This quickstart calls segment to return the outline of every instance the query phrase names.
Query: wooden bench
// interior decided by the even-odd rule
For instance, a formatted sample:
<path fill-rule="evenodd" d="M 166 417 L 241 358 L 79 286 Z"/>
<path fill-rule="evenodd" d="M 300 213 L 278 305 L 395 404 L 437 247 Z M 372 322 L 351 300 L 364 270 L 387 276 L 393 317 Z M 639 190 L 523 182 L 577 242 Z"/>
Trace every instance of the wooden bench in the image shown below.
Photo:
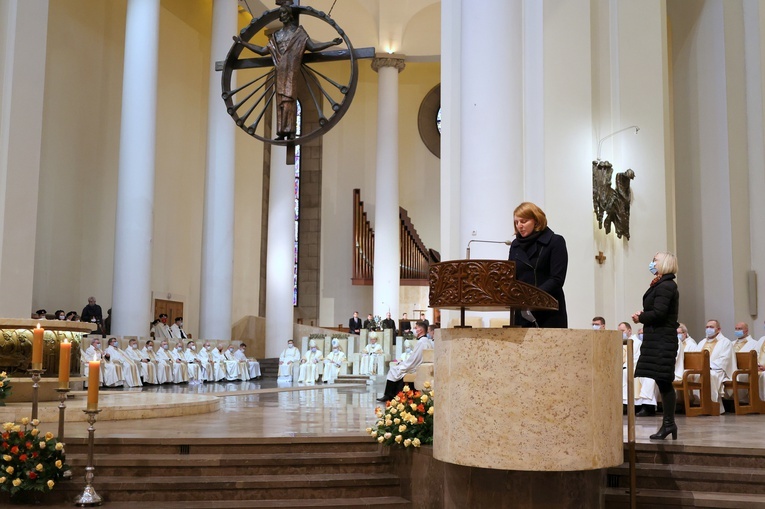
<path fill-rule="evenodd" d="M 736 414 L 761 414 L 765 413 L 765 403 L 759 393 L 759 375 L 757 357 L 757 352 L 753 350 L 751 351 L 742 353 L 740 352 L 736 353 L 736 357 L 738 369 L 734 372 L 730 383 L 733 393 Z M 748 405 L 740 403 L 739 390 L 748 392 L 749 401 Z M 742 375 L 748 375 L 748 380 L 744 383 L 737 378 Z"/>
<path fill-rule="evenodd" d="M 709 351 L 705 350 L 701 352 L 684 352 L 684 365 L 685 369 L 681 380 L 673 382 L 673 386 L 677 389 L 682 391 L 682 396 L 684 400 L 685 410 L 686 416 L 712 415 L 715 416 L 720 416 L 720 402 L 712 402 L 711 393 L 710 360 L 710 355 Z M 696 406 L 692 405 L 693 395 L 693 391 L 699 391 L 700 405 Z M 698 381 L 690 380 L 693 375 L 699 375 Z"/>

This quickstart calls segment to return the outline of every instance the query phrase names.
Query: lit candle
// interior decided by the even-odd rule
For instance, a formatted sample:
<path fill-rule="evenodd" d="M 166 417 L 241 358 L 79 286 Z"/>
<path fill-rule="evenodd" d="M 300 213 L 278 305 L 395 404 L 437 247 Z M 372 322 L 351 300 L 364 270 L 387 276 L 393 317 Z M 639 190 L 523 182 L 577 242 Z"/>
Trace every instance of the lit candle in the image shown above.
<path fill-rule="evenodd" d="M 100 360 L 89 361 L 89 377 L 87 401 L 87 410 L 92 410 L 94 411 L 98 409 L 98 399 L 100 379 Z"/>
<path fill-rule="evenodd" d="M 31 332 L 33 332 L 32 353 L 32 369 L 38 370 L 42 370 L 43 345 L 44 329 L 42 329 L 39 323 L 38 323 L 36 328 Z"/>
<path fill-rule="evenodd" d="M 59 389 L 69 389 L 70 366 L 71 344 L 65 339 L 60 345 L 59 379 Z"/>

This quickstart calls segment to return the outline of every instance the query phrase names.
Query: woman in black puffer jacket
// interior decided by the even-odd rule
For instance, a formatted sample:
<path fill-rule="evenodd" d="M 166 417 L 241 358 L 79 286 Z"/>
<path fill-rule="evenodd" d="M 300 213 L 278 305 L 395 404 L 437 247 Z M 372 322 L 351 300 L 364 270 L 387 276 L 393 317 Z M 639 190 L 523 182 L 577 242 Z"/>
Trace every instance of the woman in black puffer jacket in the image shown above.
<path fill-rule="evenodd" d="M 674 420 L 676 401 L 676 394 L 673 387 L 675 363 L 678 348 L 677 329 L 678 325 L 679 293 L 675 279 L 678 268 L 677 259 L 673 254 L 666 252 L 656 253 L 648 268 L 655 276 L 643 298 L 643 311 L 632 314 L 633 323 L 642 323 L 644 335 L 639 357 L 634 376 L 651 378 L 655 380 L 661 394 L 663 406 L 663 423 L 657 433 L 650 436 L 651 439 L 663 439 L 671 433 L 674 441 L 677 437 L 677 427 Z"/>

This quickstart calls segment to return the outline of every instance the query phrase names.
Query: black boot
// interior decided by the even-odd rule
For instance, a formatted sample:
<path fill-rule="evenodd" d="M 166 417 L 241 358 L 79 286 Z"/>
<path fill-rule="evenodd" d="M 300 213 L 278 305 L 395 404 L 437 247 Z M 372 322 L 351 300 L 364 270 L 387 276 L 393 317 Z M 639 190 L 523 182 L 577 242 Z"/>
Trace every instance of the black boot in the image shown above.
<path fill-rule="evenodd" d="M 673 389 L 666 392 L 662 392 L 663 412 L 663 418 L 662 425 L 658 431 L 654 434 L 650 435 L 650 439 L 657 440 L 662 440 L 671 434 L 673 440 L 677 440 L 678 429 L 675 421 L 676 393 Z"/>
<path fill-rule="evenodd" d="M 655 410 L 656 410 L 654 405 L 643 404 L 641 409 L 640 412 L 636 413 L 636 417 L 644 417 L 655 416 L 656 414 Z"/>
<path fill-rule="evenodd" d="M 376 401 L 385 402 L 392 400 L 401 389 L 403 382 L 386 380 L 386 385 L 384 393 L 382 397 Z"/>

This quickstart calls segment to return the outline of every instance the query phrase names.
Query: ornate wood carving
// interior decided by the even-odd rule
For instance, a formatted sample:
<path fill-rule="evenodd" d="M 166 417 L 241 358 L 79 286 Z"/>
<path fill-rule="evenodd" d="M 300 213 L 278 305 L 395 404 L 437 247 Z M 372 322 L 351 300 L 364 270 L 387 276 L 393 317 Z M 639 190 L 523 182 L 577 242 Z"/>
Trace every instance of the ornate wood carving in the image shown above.
<path fill-rule="evenodd" d="M 436 308 L 447 309 L 493 310 L 522 309 L 536 310 L 543 309 L 558 310 L 558 302 L 551 295 L 528 284 L 515 280 L 515 263 L 511 261 L 495 260 L 456 260 L 432 264 L 430 268 L 429 279 L 430 284 L 429 305 Z"/>

